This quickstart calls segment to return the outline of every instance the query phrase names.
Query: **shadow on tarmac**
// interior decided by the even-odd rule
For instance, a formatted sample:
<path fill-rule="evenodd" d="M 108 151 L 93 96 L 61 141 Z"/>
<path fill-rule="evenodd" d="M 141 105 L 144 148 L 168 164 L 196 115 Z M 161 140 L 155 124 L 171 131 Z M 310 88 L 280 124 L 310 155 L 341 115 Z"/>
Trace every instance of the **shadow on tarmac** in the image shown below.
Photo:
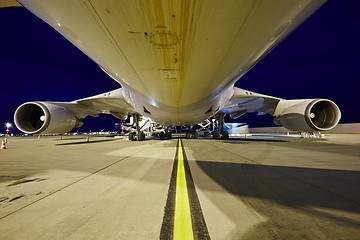
<path fill-rule="evenodd" d="M 284 146 L 298 150 L 300 149 L 302 150 L 316 152 L 322 152 L 346 155 L 349 156 L 359 157 L 360 152 L 358 148 L 351 145 L 342 144 L 328 143 L 328 139 L 312 138 L 314 139 L 308 138 L 233 138 L 228 140 L 222 140 L 223 143 L 232 144 L 240 144 L 263 143 L 292 143 L 284 145 Z"/>
<path fill-rule="evenodd" d="M 360 227 L 360 221 L 341 217 L 336 215 L 315 210 L 315 208 L 330 209 L 340 210 L 350 212 L 360 213 L 360 171 L 336 170 L 295 167 L 275 166 L 237 163 L 215 162 L 201 160 L 196 162 L 200 169 L 218 184 L 228 192 L 243 199 L 248 197 L 252 199 L 268 200 L 274 204 L 280 204 L 284 206 L 318 215 L 349 224 Z M 209 188 L 209 185 L 200 182 L 196 184 L 200 188 Z M 250 206 L 256 209 L 256 206 Z M 209 189 L 215 191 L 217 189 Z"/>
<path fill-rule="evenodd" d="M 96 140 L 91 140 L 87 141 L 85 138 L 85 140 L 77 142 L 72 142 L 60 143 L 56 144 L 56 146 L 67 145 L 71 145 L 86 144 L 90 144 L 97 143 L 106 142 L 118 140 L 116 139 Z"/>
<path fill-rule="evenodd" d="M 281 139 L 275 139 L 257 138 L 232 138 L 234 139 L 223 140 L 223 143 L 237 144 L 241 144 L 251 142 L 268 142 L 270 143 L 275 142 L 290 142 L 289 140 Z"/>

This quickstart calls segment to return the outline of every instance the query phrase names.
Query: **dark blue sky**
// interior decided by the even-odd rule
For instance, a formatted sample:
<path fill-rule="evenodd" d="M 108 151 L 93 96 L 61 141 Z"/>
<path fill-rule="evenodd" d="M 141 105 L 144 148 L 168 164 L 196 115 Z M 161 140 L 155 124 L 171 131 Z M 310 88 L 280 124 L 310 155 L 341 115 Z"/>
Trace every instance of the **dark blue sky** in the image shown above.
<path fill-rule="evenodd" d="M 360 37 L 360 17 L 357 11 L 360 6 L 360 2 L 355 0 L 330 0 L 293 33 L 278 46 L 237 83 L 238 87 L 274 96 L 285 98 L 329 98 L 338 104 L 342 112 L 342 123 L 360 122 L 359 103 L 358 95 L 360 75 L 359 71 Z M 0 79 L 1 87 L 0 120 L 0 132 L 4 132 L 4 123 L 8 121 L 13 122 L 13 114 L 18 106 L 27 101 L 39 100 L 46 101 L 69 101 L 90 96 L 119 87 L 117 83 L 106 75 L 97 65 L 54 30 L 39 19 L 23 8 L 0 9 Z M 117 120 L 110 116 L 95 118 L 89 117 L 85 119 L 83 129 L 102 130 L 100 129 L 112 130 Z M 271 124 L 272 117 L 268 116 L 255 117 L 254 114 L 248 114 L 237 121 L 247 122 L 252 126 L 259 126 Z"/>

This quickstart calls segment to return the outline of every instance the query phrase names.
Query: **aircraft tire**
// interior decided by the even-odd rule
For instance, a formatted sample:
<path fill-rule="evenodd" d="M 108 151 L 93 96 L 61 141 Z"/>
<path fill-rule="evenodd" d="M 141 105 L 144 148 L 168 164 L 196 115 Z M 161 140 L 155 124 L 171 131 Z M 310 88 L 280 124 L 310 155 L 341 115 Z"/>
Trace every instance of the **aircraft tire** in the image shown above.
<path fill-rule="evenodd" d="M 165 140 L 165 133 L 164 132 L 160 132 L 159 135 L 160 140 Z"/>

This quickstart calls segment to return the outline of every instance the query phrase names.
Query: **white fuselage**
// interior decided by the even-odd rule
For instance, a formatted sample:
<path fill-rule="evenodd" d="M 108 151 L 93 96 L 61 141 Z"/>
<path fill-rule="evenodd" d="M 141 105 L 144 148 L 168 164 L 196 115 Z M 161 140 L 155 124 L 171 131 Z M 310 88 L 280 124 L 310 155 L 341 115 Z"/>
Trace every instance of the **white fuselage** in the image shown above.
<path fill-rule="evenodd" d="M 20 1 L 23 5 L 53 27 L 103 68 L 110 76 L 121 84 L 128 103 L 138 112 L 160 123 L 177 125 L 197 123 L 221 110 L 232 95 L 234 83 L 244 74 L 266 53 L 321 5 L 325 1 L 307 0 L 276 0 L 270 1 L 238 0 L 218 1 L 214 0 L 202 1 L 171 1 L 167 0 L 147 1 L 138 0 L 120 1 L 101 0 L 83 1 L 62 1 L 52 0 Z"/>

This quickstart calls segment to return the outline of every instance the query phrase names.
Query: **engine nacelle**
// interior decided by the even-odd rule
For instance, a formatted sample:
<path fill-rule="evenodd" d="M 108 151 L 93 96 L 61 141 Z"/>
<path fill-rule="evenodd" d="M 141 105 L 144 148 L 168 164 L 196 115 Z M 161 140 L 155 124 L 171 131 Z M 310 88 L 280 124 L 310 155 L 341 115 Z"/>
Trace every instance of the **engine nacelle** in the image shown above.
<path fill-rule="evenodd" d="M 74 128 L 82 126 L 82 121 L 79 119 L 71 112 L 65 107 L 66 103 L 65 104 L 52 102 L 28 102 L 19 106 L 16 111 L 14 115 L 14 121 L 16 125 L 19 130 L 25 133 L 32 134 L 41 134 L 64 133 L 69 131 Z"/>
<path fill-rule="evenodd" d="M 274 115 L 275 116 L 274 123 L 279 124 L 290 130 L 297 131 L 325 131 L 330 130 L 335 127 L 338 123 L 341 117 L 341 113 L 337 105 L 333 102 L 329 100 L 325 99 L 307 99 L 305 100 L 281 100 L 277 106 Z"/>

